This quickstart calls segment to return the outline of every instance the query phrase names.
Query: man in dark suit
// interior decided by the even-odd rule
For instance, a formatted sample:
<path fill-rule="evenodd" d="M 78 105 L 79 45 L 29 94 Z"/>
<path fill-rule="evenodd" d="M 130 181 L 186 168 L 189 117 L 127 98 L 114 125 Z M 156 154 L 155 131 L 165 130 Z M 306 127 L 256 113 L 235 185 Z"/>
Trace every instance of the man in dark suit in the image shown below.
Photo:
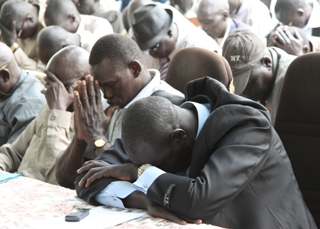
<path fill-rule="evenodd" d="M 77 189 L 78 195 L 92 202 L 93 198 L 102 204 L 109 197 L 123 196 L 124 191 L 110 187 L 105 188 L 107 177 L 112 177 L 135 183 L 131 186 L 134 191 L 123 199 L 125 207 L 140 207 L 148 209 L 155 204 L 183 219 L 198 219 L 195 223 L 203 222 L 229 228 L 257 228 L 261 229 L 280 228 L 316 228 L 314 221 L 303 200 L 288 157 L 279 137 L 271 125 L 267 109 L 255 102 L 228 92 L 224 85 L 213 79 L 207 77 L 190 82 L 186 88 L 186 102 L 179 107 L 171 104 L 168 100 L 156 96 L 141 100 L 130 106 L 123 120 L 122 141 L 118 141 L 109 155 L 104 154 L 104 160 L 112 163 L 116 160 L 125 161 L 126 154 L 133 163 L 98 167 L 92 162 L 88 163 L 78 171 L 79 173 L 92 168 L 86 175 L 82 174 L 77 180 Z M 120 156 L 115 157 L 115 152 L 124 151 Z M 98 193 L 94 198 L 90 195 L 94 192 Z M 138 192 L 141 199 L 137 200 Z M 175 221 L 179 223 L 186 223 L 182 221 Z"/>

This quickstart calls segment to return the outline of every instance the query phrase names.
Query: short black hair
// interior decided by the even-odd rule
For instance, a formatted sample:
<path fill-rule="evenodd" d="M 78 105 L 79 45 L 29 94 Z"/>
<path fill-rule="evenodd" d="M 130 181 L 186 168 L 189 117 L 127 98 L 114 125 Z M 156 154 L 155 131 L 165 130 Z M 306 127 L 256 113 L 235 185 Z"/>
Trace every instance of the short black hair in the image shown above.
<path fill-rule="evenodd" d="M 127 66 L 130 62 L 134 60 L 138 60 L 144 64 L 145 64 L 144 56 L 142 52 L 136 43 L 131 39 L 122 35 L 116 34 L 111 34 L 102 37 L 96 42 L 92 48 L 90 55 L 89 61 L 90 65 L 97 65 L 106 58 L 109 58 L 114 65 L 119 66 Z"/>
<path fill-rule="evenodd" d="M 147 144 L 156 149 L 165 145 L 169 144 L 170 138 L 170 133 L 176 128 L 180 122 L 180 117 L 178 111 L 175 107 L 169 100 L 159 96 L 151 96 L 139 100 L 129 106 L 129 107 L 124 115 L 122 123 L 122 138 L 125 151 L 130 155 L 134 155 L 142 144 Z"/>

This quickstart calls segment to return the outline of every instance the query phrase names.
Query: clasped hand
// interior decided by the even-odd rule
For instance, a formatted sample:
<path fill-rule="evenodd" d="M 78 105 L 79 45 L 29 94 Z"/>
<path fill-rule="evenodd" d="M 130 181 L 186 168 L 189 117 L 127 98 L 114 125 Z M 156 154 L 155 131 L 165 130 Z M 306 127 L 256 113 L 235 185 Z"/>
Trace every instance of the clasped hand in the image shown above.
<path fill-rule="evenodd" d="M 103 111 L 100 88 L 98 82 L 94 80 L 92 76 L 86 76 L 84 80 L 78 82 L 78 93 L 76 90 L 74 93 L 74 121 L 76 137 L 81 140 L 85 140 L 89 145 L 93 145 L 93 144 L 96 139 L 103 138 L 106 131 L 109 125 L 111 119 L 114 112 L 117 107 L 109 107 L 107 115 Z"/>

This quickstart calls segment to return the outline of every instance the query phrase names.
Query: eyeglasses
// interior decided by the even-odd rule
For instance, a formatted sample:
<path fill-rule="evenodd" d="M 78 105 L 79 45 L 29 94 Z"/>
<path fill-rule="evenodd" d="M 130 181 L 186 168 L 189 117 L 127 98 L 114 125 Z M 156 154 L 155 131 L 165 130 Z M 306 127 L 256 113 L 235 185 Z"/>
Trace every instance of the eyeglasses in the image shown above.
<path fill-rule="evenodd" d="M 22 22 L 21 28 L 20 29 L 18 33 L 18 37 L 19 39 L 21 35 L 24 27 L 24 24 L 28 19 L 29 14 L 27 13 L 24 18 Z"/>
<path fill-rule="evenodd" d="M 157 44 L 149 49 L 150 50 L 154 51 L 155 52 L 159 49 L 160 43 L 157 43 Z"/>

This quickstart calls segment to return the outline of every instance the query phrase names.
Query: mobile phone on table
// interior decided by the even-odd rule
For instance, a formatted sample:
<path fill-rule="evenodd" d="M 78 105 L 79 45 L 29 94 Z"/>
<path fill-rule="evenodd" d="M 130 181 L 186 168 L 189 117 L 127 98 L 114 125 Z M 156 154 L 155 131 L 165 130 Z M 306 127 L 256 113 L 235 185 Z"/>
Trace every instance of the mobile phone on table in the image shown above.
<path fill-rule="evenodd" d="M 76 209 L 76 211 L 69 212 L 69 213 L 65 215 L 65 221 L 70 222 L 77 222 L 81 220 L 87 216 L 89 215 L 89 210 L 91 209 Z"/>

